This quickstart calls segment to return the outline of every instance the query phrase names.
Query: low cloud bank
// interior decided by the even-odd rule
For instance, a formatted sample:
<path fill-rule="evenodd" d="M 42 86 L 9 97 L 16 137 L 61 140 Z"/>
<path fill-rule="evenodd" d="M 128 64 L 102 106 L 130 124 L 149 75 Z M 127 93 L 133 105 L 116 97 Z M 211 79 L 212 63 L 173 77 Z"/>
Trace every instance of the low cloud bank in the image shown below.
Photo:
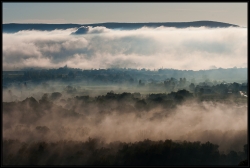
<path fill-rule="evenodd" d="M 3 70 L 10 70 L 28 67 L 57 68 L 67 64 L 69 67 L 85 69 L 97 68 L 110 68 L 114 67 L 123 68 L 142 68 L 153 69 L 164 68 L 200 70 L 201 69 L 208 69 L 212 67 L 222 68 L 243 67 L 247 67 L 247 28 L 236 28 L 232 27 L 226 28 L 208 28 L 204 27 L 196 28 L 169 28 L 164 27 L 150 28 L 145 27 L 135 30 L 113 30 L 102 27 L 85 27 L 80 29 L 85 30 L 85 34 L 79 35 L 72 35 L 77 29 L 47 31 L 21 31 L 16 33 L 10 34 L 3 33 Z"/>

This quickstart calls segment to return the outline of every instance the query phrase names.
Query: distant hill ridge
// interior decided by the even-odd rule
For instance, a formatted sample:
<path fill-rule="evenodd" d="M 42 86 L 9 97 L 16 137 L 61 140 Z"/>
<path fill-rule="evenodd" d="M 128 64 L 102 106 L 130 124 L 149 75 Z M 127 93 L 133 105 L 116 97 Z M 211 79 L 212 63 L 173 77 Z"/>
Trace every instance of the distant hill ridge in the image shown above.
<path fill-rule="evenodd" d="M 90 26 L 94 27 L 101 26 L 111 29 L 124 29 L 128 30 L 133 29 L 137 29 L 141 28 L 145 26 L 150 27 L 157 27 L 161 26 L 170 27 L 182 28 L 191 27 L 199 27 L 204 26 L 213 28 L 220 27 L 231 27 L 229 26 L 236 27 L 240 27 L 237 25 L 227 23 L 212 21 L 194 21 L 192 22 L 159 22 L 139 23 L 124 23 L 112 22 L 104 23 L 84 24 L 55 24 L 29 23 L 10 23 L 2 24 L 3 32 L 4 33 L 14 33 L 23 30 L 30 30 L 35 29 L 33 30 L 49 31 L 57 29 L 59 29 L 80 28 L 82 26 Z"/>

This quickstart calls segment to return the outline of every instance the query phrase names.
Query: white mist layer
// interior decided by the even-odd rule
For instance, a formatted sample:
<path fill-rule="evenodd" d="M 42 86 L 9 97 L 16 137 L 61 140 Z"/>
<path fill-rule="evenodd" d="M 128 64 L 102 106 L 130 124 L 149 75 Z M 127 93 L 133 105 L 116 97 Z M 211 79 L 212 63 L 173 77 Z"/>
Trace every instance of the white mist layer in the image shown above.
<path fill-rule="evenodd" d="M 31 67 L 54 68 L 62 67 L 67 64 L 68 67 L 86 69 L 97 68 L 110 68 L 114 67 L 123 68 L 141 68 L 154 69 L 165 68 L 198 70 L 203 69 L 208 69 L 212 67 L 230 68 L 235 67 L 247 67 L 247 28 L 207 28 L 203 27 L 197 28 L 182 28 L 184 29 L 162 27 L 154 28 L 143 28 L 135 30 L 113 30 L 102 27 L 90 28 L 88 34 L 78 35 L 71 35 L 76 29 L 59 30 L 49 31 L 22 31 L 12 34 L 3 33 L 3 70 L 14 70 L 20 68 Z"/>

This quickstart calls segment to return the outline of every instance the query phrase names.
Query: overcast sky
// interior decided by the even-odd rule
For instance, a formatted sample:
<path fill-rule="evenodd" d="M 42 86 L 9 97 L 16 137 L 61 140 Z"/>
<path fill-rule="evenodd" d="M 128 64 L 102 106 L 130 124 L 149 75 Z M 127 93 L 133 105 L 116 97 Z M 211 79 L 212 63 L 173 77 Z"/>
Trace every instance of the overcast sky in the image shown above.
<path fill-rule="evenodd" d="M 3 3 L 3 23 L 76 23 L 83 24 L 109 22 L 180 22 L 204 20 L 216 21 L 240 25 L 246 27 L 247 25 L 247 3 Z"/>

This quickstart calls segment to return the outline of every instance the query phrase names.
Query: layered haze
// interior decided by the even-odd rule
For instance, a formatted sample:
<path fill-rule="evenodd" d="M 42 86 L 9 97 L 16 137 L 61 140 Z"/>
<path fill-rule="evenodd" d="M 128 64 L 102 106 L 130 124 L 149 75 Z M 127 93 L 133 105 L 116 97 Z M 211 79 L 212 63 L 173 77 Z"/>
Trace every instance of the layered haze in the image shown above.
<path fill-rule="evenodd" d="M 25 142 L 50 141 L 54 142 L 62 140 L 85 141 L 89 138 L 98 138 L 107 143 L 116 141 L 127 142 L 132 142 L 141 141 L 145 139 L 149 139 L 155 141 L 168 139 L 177 140 L 198 141 L 205 142 L 209 141 L 219 145 L 219 150 L 228 153 L 230 150 L 241 151 L 243 145 L 247 143 L 247 107 L 243 104 L 239 105 L 235 102 L 225 103 L 227 104 L 210 101 L 199 102 L 195 101 L 187 101 L 172 108 L 166 109 L 156 104 L 151 110 L 139 109 L 133 102 L 127 101 L 105 101 L 105 103 L 87 103 L 83 101 L 75 99 L 67 99 L 67 101 L 54 101 L 53 104 L 46 102 L 45 96 L 38 102 L 33 98 L 29 98 L 19 103 L 4 103 L 3 126 L 3 137 L 6 139 L 18 139 Z"/>

